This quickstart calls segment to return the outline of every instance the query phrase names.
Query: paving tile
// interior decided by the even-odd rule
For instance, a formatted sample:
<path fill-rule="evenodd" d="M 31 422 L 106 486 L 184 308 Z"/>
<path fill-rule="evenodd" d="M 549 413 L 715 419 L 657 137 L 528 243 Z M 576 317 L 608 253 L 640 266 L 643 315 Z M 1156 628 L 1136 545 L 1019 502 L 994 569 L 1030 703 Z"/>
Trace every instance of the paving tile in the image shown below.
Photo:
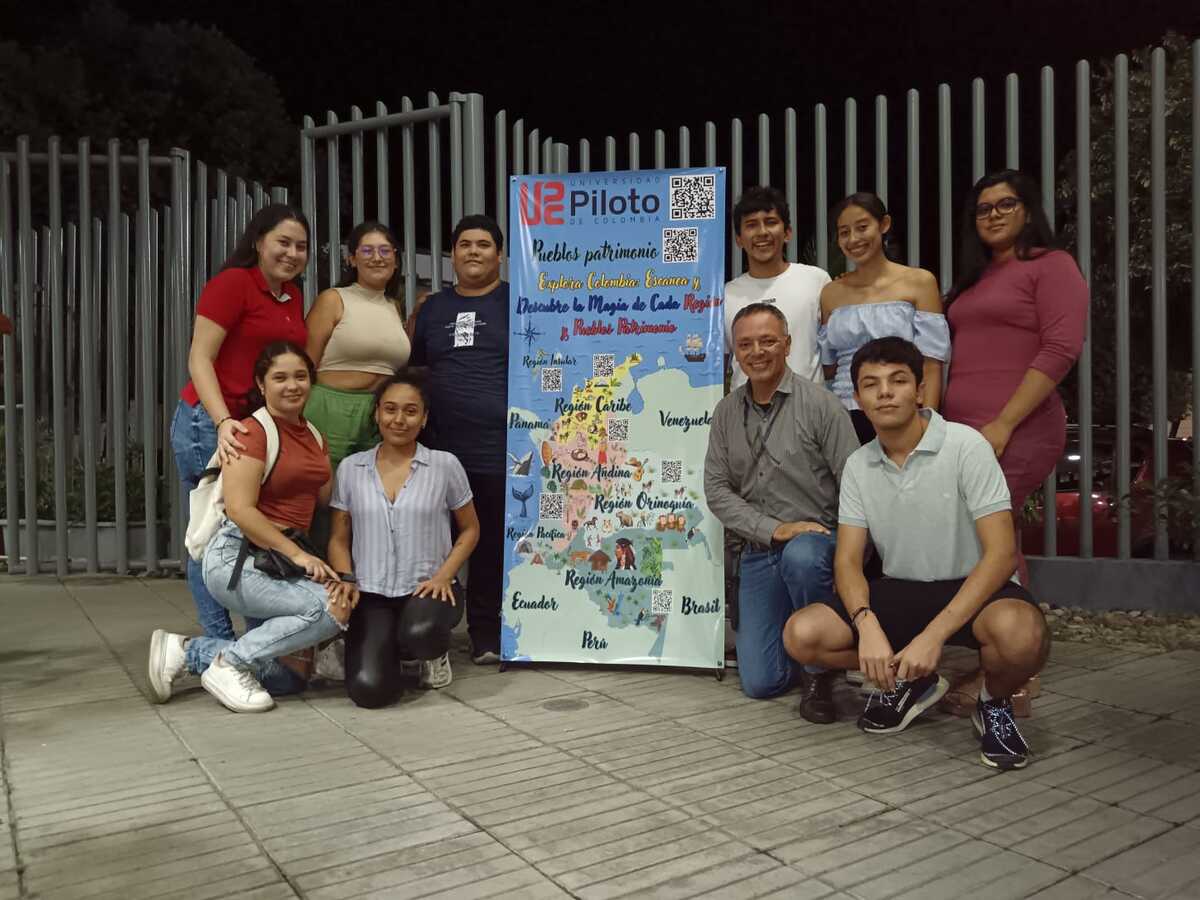
<path fill-rule="evenodd" d="M 1072 875 L 1030 896 L 1030 900 L 1128 900 L 1130 895 L 1080 875 Z"/>
<path fill-rule="evenodd" d="M 1082 872 L 1090 879 L 1147 900 L 1172 897 L 1200 897 L 1200 853 L 1197 853 L 1198 833 L 1195 829 L 1180 827 L 1160 835 L 1094 865 Z"/>

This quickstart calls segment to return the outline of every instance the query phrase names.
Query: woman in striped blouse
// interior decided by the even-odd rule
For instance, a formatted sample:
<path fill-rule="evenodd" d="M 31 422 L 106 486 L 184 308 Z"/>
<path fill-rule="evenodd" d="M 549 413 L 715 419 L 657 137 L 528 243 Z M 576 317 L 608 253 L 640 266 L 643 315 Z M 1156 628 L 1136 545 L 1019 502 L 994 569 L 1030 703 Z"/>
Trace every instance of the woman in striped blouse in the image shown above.
<path fill-rule="evenodd" d="M 478 542 L 479 526 L 466 473 L 453 454 L 429 449 L 416 441 L 428 417 L 429 403 L 423 382 L 415 373 L 401 372 L 385 380 L 376 390 L 375 416 L 382 442 L 373 449 L 347 456 L 338 467 L 333 497 L 329 561 L 343 579 L 355 582 L 354 608 L 346 637 L 345 681 L 349 697 L 360 707 L 377 708 L 393 702 L 401 693 L 405 660 L 420 664 L 420 684 L 440 688 L 450 683 L 449 635 L 463 615 L 462 592 L 454 577 Z M 457 538 L 451 543 L 450 514 L 457 524 Z"/>

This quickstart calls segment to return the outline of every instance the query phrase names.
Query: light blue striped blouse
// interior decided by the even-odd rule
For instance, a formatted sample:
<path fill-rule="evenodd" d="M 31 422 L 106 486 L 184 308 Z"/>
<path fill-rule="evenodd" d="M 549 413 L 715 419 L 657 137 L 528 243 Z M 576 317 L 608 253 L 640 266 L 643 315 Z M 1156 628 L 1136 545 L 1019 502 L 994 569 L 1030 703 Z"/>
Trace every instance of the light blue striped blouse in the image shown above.
<path fill-rule="evenodd" d="M 348 456 L 338 465 L 331 507 L 349 512 L 352 518 L 352 553 L 357 584 L 361 590 L 397 598 L 411 593 L 419 583 L 430 578 L 445 561 L 451 550 L 450 512 L 473 500 L 466 473 L 454 455 L 417 444 L 411 474 L 392 502 L 388 500 L 376 465 L 378 447 Z"/>
<path fill-rule="evenodd" d="M 946 317 L 942 314 L 919 311 L 911 302 L 900 300 L 847 305 L 836 308 L 818 330 L 818 343 L 822 365 L 836 365 L 837 369 L 830 387 L 846 408 L 852 410 L 858 408 L 853 396 L 850 368 L 855 351 L 871 340 L 888 336 L 897 336 L 913 342 L 925 357 L 946 362 L 950 354 L 950 337 Z"/>

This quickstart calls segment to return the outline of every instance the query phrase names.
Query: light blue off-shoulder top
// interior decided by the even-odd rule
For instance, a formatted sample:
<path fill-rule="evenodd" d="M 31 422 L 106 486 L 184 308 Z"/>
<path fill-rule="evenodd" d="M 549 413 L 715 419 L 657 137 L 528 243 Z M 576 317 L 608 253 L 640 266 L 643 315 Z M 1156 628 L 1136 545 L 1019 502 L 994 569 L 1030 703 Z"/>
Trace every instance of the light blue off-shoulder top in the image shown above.
<path fill-rule="evenodd" d="M 830 387 L 847 409 L 857 409 L 850 374 L 851 362 L 855 352 L 870 340 L 888 336 L 898 336 L 913 342 L 925 357 L 947 362 L 950 354 L 950 336 L 946 318 L 943 314 L 920 311 L 910 302 L 900 300 L 847 305 L 839 307 L 832 312 L 827 322 L 819 326 L 817 337 L 822 365 L 836 365 L 837 369 Z"/>

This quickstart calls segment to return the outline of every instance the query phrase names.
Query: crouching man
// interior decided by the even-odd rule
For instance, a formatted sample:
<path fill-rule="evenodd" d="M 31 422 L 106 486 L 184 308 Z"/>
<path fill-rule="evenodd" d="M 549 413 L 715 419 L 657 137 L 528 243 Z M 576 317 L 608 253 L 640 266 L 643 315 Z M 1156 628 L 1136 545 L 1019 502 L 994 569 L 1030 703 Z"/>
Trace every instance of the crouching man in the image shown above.
<path fill-rule="evenodd" d="M 921 409 L 923 358 L 914 344 L 890 336 L 867 343 L 853 357 L 851 373 L 856 399 L 877 431 L 877 438 L 854 452 L 846 464 L 841 483 L 835 565 L 838 598 L 800 610 L 790 619 L 783 635 L 788 653 L 798 662 L 834 668 L 860 668 L 880 689 L 870 697 L 858 723 L 863 732 L 884 734 L 901 731 L 944 695 L 947 685 L 936 672 L 945 643 L 979 649 L 986 679 L 972 720 L 980 736 L 982 762 L 998 769 L 1022 768 L 1028 763 L 1029 750 L 1015 723 L 1010 696 L 1046 662 L 1050 641 L 1044 617 L 1027 590 L 1013 580 L 1015 552 L 1009 496 L 1003 473 L 988 442 L 973 428 L 945 421 L 936 411 Z M 863 575 L 863 555 L 869 537 L 881 555 L 884 578 L 868 583 Z"/>

